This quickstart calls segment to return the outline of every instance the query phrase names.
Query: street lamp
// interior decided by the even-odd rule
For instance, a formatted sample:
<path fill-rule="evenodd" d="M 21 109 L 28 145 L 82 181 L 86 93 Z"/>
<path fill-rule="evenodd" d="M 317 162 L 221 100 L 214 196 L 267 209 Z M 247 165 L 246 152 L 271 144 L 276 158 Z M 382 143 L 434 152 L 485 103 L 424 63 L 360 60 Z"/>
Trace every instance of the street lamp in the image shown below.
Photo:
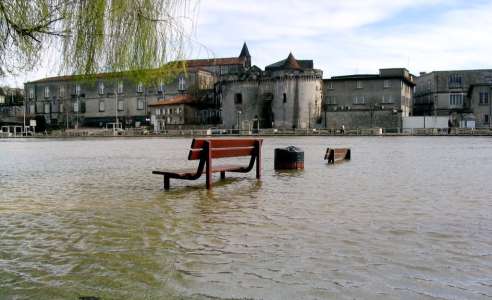
<path fill-rule="evenodd" d="M 115 125 L 116 131 L 118 128 L 118 83 L 119 85 L 118 81 L 115 87 Z"/>
<path fill-rule="evenodd" d="M 237 112 L 237 124 L 238 134 L 240 134 L 240 117 L 242 113 L 241 109 L 240 111 L 239 109 Z"/>
<path fill-rule="evenodd" d="M 76 100 L 77 104 L 76 119 L 76 128 L 78 131 L 79 125 L 79 114 L 80 106 L 79 99 L 79 95 L 77 92 L 76 98 L 77 96 Z"/>

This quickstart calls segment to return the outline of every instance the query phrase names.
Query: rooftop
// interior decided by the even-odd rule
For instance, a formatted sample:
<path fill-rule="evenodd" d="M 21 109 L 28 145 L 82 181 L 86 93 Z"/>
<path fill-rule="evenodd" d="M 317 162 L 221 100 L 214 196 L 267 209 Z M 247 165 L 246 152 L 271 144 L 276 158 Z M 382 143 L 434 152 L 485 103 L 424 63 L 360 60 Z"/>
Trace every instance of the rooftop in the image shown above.
<path fill-rule="evenodd" d="M 313 69 L 313 65 L 314 65 L 312 60 L 297 60 L 291 52 L 286 59 L 280 61 L 270 65 L 266 66 L 265 69 L 267 71 L 272 71 L 288 69 L 296 70 Z"/>
<path fill-rule="evenodd" d="M 186 95 L 179 95 L 172 98 L 164 99 L 157 102 L 149 105 L 149 106 L 153 107 L 164 106 L 173 105 L 186 104 L 190 104 L 194 102 L 194 98 L 190 95 L 188 94 Z"/>

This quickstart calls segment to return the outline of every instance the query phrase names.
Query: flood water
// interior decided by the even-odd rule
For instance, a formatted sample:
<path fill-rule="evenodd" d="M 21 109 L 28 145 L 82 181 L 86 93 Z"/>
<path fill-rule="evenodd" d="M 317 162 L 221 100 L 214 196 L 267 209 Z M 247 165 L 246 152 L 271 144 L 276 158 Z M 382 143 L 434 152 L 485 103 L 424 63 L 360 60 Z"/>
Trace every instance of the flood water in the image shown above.
<path fill-rule="evenodd" d="M 171 191 L 163 192 L 162 176 L 150 174 L 153 169 L 170 169 L 195 165 L 186 160 L 191 139 L 140 139 L 0 140 L 0 299 L 77 299 L 90 296 L 106 299 L 492 299 L 492 139 L 468 137 L 307 137 L 303 138 L 265 138 L 263 150 L 263 176 L 261 181 L 256 181 L 254 173 L 231 175 L 224 182 L 215 176 L 213 191 L 206 191 L 204 178 L 197 181 L 171 181 Z M 305 170 L 297 172 L 274 172 L 273 167 L 273 148 L 297 145 L 305 151 Z M 322 160 L 327 146 L 352 148 L 352 161 L 331 166 Z"/>

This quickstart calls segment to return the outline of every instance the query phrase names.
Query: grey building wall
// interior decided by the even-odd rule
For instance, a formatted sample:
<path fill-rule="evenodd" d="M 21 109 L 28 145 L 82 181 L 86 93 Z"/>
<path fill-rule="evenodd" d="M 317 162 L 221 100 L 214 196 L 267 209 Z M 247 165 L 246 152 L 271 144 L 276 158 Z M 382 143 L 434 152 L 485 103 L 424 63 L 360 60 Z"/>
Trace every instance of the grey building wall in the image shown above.
<path fill-rule="evenodd" d="M 339 129 L 342 125 L 347 129 L 379 128 L 394 129 L 401 128 L 402 120 L 401 115 L 393 113 L 392 111 L 384 110 L 375 110 L 373 111 L 335 111 L 337 112 L 329 111 L 325 112 L 327 123 L 328 121 L 327 128 L 334 129 Z"/>
<path fill-rule="evenodd" d="M 397 129 L 401 127 L 401 118 L 412 115 L 412 103 L 414 86 L 413 77 L 407 70 L 402 69 L 381 69 L 379 74 L 375 75 L 354 75 L 333 77 L 324 81 L 324 102 L 325 111 L 324 116 L 326 128 L 338 128 L 343 125 L 347 128 L 370 128 L 374 127 L 393 128 Z"/>
<path fill-rule="evenodd" d="M 153 83 L 145 84 L 125 78 L 104 78 L 104 74 L 100 74 L 96 80 L 90 81 L 79 81 L 74 77 L 55 77 L 25 84 L 25 91 L 29 117 L 33 118 L 37 115 L 43 115 L 49 125 L 65 127 L 74 127 L 77 123 L 81 126 L 102 126 L 106 123 L 115 121 L 117 115 L 120 122 L 132 127 L 137 122 L 145 123 L 150 115 L 149 105 L 159 100 L 173 97 L 179 94 L 192 93 L 205 89 L 212 89 L 217 78 L 205 70 L 192 70 L 188 72 L 180 74 L 170 81 L 156 79 Z"/>
<path fill-rule="evenodd" d="M 221 96 L 222 108 L 222 117 L 224 128 L 234 128 L 243 127 L 243 122 L 245 128 L 248 124 L 246 123 L 258 118 L 261 114 L 262 108 L 262 100 L 259 96 L 260 92 L 259 88 L 260 84 L 260 81 L 250 80 L 244 81 L 233 81 L 222 84 Z"/>
<path fill-rule="evenodd" d="M 475 118 L 477 128 L 492 128 L 492 122 L 491 118 L 492 114 L 492 103 L 491 99 L 492 91 L 492 84 L 479 84 L 481 85 L 474 86 L 468 94 L 469 98 L 470 104 L 471 109 Z"/>
<path fill-rule="evenodd" d="M 471 103 L 468 94 L 471 86 L 475 84 L 492 83 L 492 70 L 456 70 L 454 71 L 436 71 L 429 73 L 422 73 L 416 79 L 416 89 L 414 99 L 414 105 L 419 115 L 447 115 L 453 112 L 468 112 L 472 111 Z M 462 104 L 458 104 L 452 103 L 451 95 L 463 95 L 463 100 Z"/>
<path fill-rule="evenodd" d="M 320 126 L 320 122 L 322 102 L 322 72 L 318 70 L 295 71 L 291 70 L 283 70 L 266 74 L 262 77 L 254 80 L 228 80 L 221 83 L 222 89 L 221 96 L 223 125 L 227 128 L 237 128 L 238 124 L 242 128 L 247 128 L 259 121 L 262 128 L 268 128 L 272 127 L 281 129 L 304 128 L 314 128 Z M 242 103 L 237 103 L 237 97 L 242 97 Z"/>

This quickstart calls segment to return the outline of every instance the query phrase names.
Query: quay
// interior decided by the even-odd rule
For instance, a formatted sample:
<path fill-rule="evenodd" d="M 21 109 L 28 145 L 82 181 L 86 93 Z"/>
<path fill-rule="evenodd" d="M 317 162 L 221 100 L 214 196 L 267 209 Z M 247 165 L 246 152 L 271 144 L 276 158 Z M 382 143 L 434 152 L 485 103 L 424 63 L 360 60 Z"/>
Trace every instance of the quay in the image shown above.
<path fill-rule="evenodd" d="M 84 129 L 59 130 L 48 132 L 30 133 L 26 136 L 18 132 L 14 134 L 11 132 L 0 132 L 0 138 L 67 138 L 90 137 L 202 137 L 213 136 L 217 137 L 258 136 L 272 137 L 279 136 L 381 136 L 480 136 L 492 136 L 492 129 L 477 129 L 455 128 L 450 131 L 446 129 L 410 129 L 406 130 L 377 128 L 344 130 L 343 134 L 340 130 L 326 129 L 266 129 L 248 130 L 226 129 L 182 129 L 162 130 L 158 134 L 142 128 L 132 128 L 117 131 L 88 128 Z"/>

